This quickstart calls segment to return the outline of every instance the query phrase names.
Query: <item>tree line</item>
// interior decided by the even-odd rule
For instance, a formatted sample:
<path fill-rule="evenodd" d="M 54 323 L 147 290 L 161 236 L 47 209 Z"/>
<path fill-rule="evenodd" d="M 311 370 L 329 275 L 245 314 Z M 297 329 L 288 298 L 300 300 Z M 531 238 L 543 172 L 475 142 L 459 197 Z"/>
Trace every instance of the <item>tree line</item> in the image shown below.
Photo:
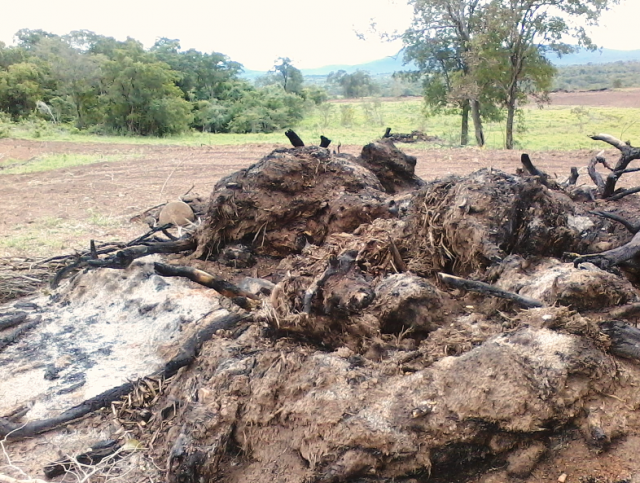
<path fill-rule="evenodd" d="M 16 46 L 7 46 L 0 42 L 0 110 L 16 122 L 37 115 L 54 122 L 74 124 L 78 129 L 117 134 L 164 135 L 180 133 L 192 129 L 208 132 L 269 132 L 292 126 L 303 117 L 306 108 L 327 98 L 323 90 L 315 86 L 305 87 L 300 73 L 287 58 L 278 60 L 268 83 L 258 87 L 241 77 L 242 65 L 217 52 L 203 53 L 193 49 L 183 51 L 178 40 L 162 38 L 146 51 L 140 42 L 131 38 L 120 41 L 88 31 L 76 31 L 60 36 L 40 30 L 23 29 L 16 33 Z"/>

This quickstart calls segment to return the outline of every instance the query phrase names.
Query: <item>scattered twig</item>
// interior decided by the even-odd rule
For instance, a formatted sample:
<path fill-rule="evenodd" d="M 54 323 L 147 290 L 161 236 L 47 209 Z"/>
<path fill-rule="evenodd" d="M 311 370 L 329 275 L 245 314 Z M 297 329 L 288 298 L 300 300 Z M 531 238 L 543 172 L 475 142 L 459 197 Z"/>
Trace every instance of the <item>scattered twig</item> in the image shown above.
<path fill-rule="evenodd" d="M 169 174 L 165 180 L 160 192 L 160 195 L 162 195 L 167 184 L 170 179 L 177 169 L 184 163 L 184 159 L 177 164 Z"/>

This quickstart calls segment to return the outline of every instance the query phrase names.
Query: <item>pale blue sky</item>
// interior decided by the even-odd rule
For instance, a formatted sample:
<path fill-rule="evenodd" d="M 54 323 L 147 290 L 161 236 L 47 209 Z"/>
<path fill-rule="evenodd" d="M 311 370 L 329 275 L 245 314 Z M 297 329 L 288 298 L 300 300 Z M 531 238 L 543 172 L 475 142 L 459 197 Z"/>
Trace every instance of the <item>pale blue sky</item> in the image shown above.
<path fill-rule="evenodd" d="M 83 0 L 0 0 L 3 12 L 0 21 L 0 40 L 10 45 L 14 33 L 21 28 L 42 29 L 61 35 L 72 30 L 86 29 L 122 40 L 128 36 L 138 39 L 149 48 L 158 37 L 179 38 L 183 48 L 194 48 L 203 52 L 216 51 L 224 53 L 250 69 L 268 70 L 277 57 L 290 57 L 299 68 L 310 68 L 333 64 L 357 64 L 396 54 L 401 44 L 381 42 L 372 34 L 364 41 L 357 38 L 354 31 L 366 31 L 373 18 L 384 32 L 408 27 L 412 11 L 403 0 L 192 0 L 185 1 L 151 0 L 113 0 L 99 2 Z M 640 49 L 640 36 L 636 32 L 640 11 L 640 0 L 623 0 L 622 4 L 603 16 L 600 27 L 593 31 L 593 39 L 599 46 L 625 50 Z"/>

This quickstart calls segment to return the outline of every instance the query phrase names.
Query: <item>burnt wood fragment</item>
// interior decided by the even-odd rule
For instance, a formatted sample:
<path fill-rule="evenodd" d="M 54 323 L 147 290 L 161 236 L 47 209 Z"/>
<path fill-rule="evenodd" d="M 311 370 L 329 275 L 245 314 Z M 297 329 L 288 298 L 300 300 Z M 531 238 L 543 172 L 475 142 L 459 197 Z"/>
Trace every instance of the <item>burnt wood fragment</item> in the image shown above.
<path fill-rule="evenodd" d="M 327 148 L 328 148 L 331 143 L 331 139 L 328 138 L 323 135 L 321 135 L 320 138 L 321 140 L 320 147 Z"/>
<path fill-rule="evenodd" d="M 631 359 L 640 360 L 640 329 L 620 321 L 607 321 L 600 324 L 601 331 L 610 337 L 611 343 L 610 352 L 620 357 Z"/>
<path fill-rule="evenodd" d="M 512 292 L 507 291 L 483 282 L 469 280 L 443 273 L 437 273 L 440 280 L 447 284 L 457 288 L 482 294 L 506 299 L 512 301 L 525 308 L 534 308 L 545 307 L 542 302 L 531 298 L 522 296 Z"/>
<path fill-rule="evenodd" d="M 298 135 L 293 130 L 289 129 L 290 130 L 285 131 L 285 134 L 289 140 L 293 147 L 304 147 L 305 145 L 304 143 Z"/>

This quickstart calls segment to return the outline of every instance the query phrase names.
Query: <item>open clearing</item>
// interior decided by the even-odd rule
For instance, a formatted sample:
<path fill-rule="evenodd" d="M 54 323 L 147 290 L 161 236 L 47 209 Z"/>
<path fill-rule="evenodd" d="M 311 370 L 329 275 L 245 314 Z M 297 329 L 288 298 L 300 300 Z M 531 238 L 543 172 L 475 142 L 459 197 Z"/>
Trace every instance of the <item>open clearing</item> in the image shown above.
<path fill-rule="evenodd" d="M 0 220 L 0 256 L 51 255 L 86 246 L 89 238 L 104 240 L 125 240 L 143 231 L 143 226 L 127 223 L 130 218 L 153 206 L 173 200 L 188 191 L 208 197 L 218 179 L 252 164 L 278 147 L 288 147 L 288 144 L 257 144 L 214 146 L 192 146 L 89 143 L 0 139 L 0 164 L 4 161 L 26 165 L 44 155 L 62 154 L 103 157 L 113 160 L 121 156 L 123 161 L 112 161 L 34 173 L 1 175 L 0 205 L 2 209 Z M 491 166 L 512 173 L 520 166 L 520 151 L 513 151 L 466 148 L 427 149 L 409 144 L 399 144 L 400 149 L 419 158 L 415 173 L 427 181 L 450 174 L 467 174 L 478 169 Z M 605 147 L 604 143 L 595 142 L 592 150 L 528 152 L 538 167 L 561 178 L 567 176 L 571 166 L 585 167 L 591 157 Z M 640 89 L 615 91 L 554 94 L 552 105 L 613 105 L 640 106 Z M 640 175 L 626 175 L 621 182 L 622 188 L 640 184 Z M 343 146 L 340 151 L 358 155 L 361 146 Z M 619 153 L 611 149 L 604 152 L 607 159 L 614 160 Z M 578 183 L 590 183 L 584 168 Z M 46 237 L 42 232 L 41 226 L 45 227 Z"/>

